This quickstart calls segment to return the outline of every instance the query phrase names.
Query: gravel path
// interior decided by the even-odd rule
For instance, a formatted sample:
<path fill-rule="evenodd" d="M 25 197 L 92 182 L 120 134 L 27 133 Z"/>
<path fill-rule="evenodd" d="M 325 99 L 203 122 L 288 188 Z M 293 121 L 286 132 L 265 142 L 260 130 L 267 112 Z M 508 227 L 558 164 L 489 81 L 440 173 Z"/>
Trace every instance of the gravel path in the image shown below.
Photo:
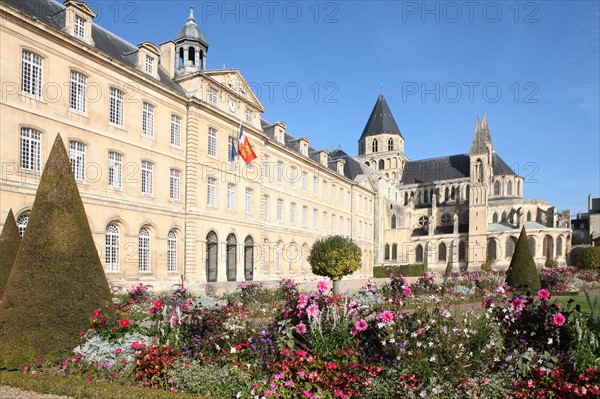
<path fill-rule="evenodd" d="M 54 395 L 52 394 L 42 394 L 34 392 L 26 391 L 16 388 L 8 386 L 0 386 L 0 398 L 5 399 L 71 399 L 70 397 Z"/>

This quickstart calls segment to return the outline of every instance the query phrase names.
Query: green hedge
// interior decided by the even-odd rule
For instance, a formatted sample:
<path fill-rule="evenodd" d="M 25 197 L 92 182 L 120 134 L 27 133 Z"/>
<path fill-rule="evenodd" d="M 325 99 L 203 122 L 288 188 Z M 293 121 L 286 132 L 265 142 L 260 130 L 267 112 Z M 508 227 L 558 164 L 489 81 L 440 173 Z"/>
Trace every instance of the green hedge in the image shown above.
<path fill-rule="evenodd" d="M 0 371 L 0 384 L 6 385 L 33 392 L 68 396 L 77 399 L 165 399 L 169 398 L 176 399 L 210 399 L 210 396 L 203 396 L 169 392 L 163 390 L 119 385 L 92 381 L 88 381 L 82 378 L 70 377 L 63 377 L 44 375 L 32 375 L 21 372 L 16 372 Z"/>
<path fill-rule="evenodd" d="M 373 271 L 374 278 L 389 278 L 390 274 L 397 276 L 401 274 L 406 277 L 418 277 L 427 271 L 427 264 L 407 264 L 409 265 L 389 266 L 374 266 Z"/>
<path fill-rule="evenodd" d="M 600 269 L 600 247 L 588 247 L 584 248 L 578 256 L 576 266 L 582 269 Z"/>

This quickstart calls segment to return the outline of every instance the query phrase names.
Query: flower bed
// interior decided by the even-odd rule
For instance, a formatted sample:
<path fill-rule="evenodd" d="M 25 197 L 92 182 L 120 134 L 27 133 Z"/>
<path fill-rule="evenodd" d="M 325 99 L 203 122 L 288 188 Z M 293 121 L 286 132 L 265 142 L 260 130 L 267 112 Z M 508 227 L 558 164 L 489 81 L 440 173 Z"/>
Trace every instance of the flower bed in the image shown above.
<path fill-rule="evenodd" d="M 155 296 L 146 286 L 138 285 L 115 301 L 116 317 L 110 320 L 96 310 L 90 317 L 90 329 L 81 332 L 82 340 L 72 357 L 57 364 L 47 364 L 42 361 L 23 367 L 26 373 L 83 377 L 89 380 L 207 395 L 217 398 L 414 398 L 543 398 L 598 397 L 600 393 L 600 320 L 571 307 L 555 304 L 550 288 L 526 295 L 513 295 L 504 284 L 484 274 L 471 274 L 438 282 L 428 273 L 412 284 L 402 276 L 391 276 L 387 283 L 379 286 L 369 283 L 361 290 L 349 296 L 331 295 L 328 282 L 318 282 L 316 292 L 302 292 L 293 280 L 282 279 L 277 290 L 269 290 L 256 283 L 242 283 L 234 294 L 216 298 L 208 296 L 192 297 L 182 286 L 169 295 Z M 460 304 L 474 300 L 482 304 L 465 310 Z M 598 277 L 591 275 L 580 279 L 586 283 L 597 282 Z M 559 276 L 576 275 L 573 270 Z"/>

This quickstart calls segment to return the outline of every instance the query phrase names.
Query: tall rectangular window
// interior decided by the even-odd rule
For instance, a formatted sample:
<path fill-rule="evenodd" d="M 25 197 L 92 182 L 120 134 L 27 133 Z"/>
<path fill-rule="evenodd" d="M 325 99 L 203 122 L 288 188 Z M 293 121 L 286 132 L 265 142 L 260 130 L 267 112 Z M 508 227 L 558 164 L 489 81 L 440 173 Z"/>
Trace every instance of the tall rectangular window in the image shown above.
<path fill-rule="evenodd" d="M 40 172 L 41 166 L 41 133 L 35 130 L 28 128 L 21 128 L 20 155 L 20 168 L 23 170 L 27 170 L 36 172 Z"/>
<path fill-rule="evenodd" d="M 312 227 L 315 232 L 317 229 L 317 223 L 318 213 L 317 209 L 313 209 L 313 214 Z"/>
<path fill-rule="evenodd" d="M 307 173 L 305 172 L 302 173 L 302 178 L 301 182 L 302 190 L 303 192 L 307 192 Z"/>
<path fill-rule="evenodd" d="M 263 160 L 263 171 L 264 181 L 267 182 L 270 180 L 270 172 L 269 157 L 267 156 L 265 156 Z"/>
<path fill-rule="evenodd" d="M 296 209 L 296 205 L 295 203 L 291 203 L 290 206 L 290 223 L 293 227 L 295 224 L 295 218 L 296 214 L 295 213 Z"/>
<path fill-rule="evenodd" d="M 217 103 L 217 90 L 211 87 L 209 87 L 208 92 L 208 99 L 211 104 L 216 105 Z"/>
<path fill-rule="evenodd" d="M 142 161 L 141 172 L 141 192 L 144 194 L 153 194 L 153 164 L 148 161 Z"/>
<path fill-rule="evenodd" d="M 82 112 L 86 112 L 86 101 L 87 81 L 87 77 L 78 72 L 72 71 L 70 73 L 70 108 L 77 111 Z"/>
<path fill-rule="evenodd" d="M 109 94 L 109 122 L 119 126 L 123 126 L 124 122 L 124 96 L 123 92 L 115 88 L 111 87 Z"/>
<path fill-rule="evenodd" d="M 283 222 L 283 201 L 282 199 L 278 199 L 277 202 L 277 220 L 281 222 L 282 220 Z"/>
<path fill-rule="evenodd" d="M 75 141 L 69 141 L 69 154 L 71 166 L 76 180 L 84 180 L 85 176 L 85 155 L 86 147 L 83 143 Z"/>
<path fill-rule="evenodd" d="M 275 247 L 275 260 L 276 272 L 280 272 L 281 270 L 280 255 L 281 250 L 281 246 L 279 242 L 278 242 Z"/>
<path fill-rule="evenodd" d="M 346 225 L 346 234 L 347 236 L 351 236 L 351 221 L 348 217 Z"/>
<path fill-rule="evenodd" d="M 179 147 L 181 144 L 181 119 L 180 117 L 176 115 L 172 115 L 171 118 L 171 125 L 170 144 Z"/>
<path fill-rule="evenodd" d="M 265 220 L 268 220 L 269 218 L 269 197 L 268 195 L 264 195 L 263 198 L 263 216 Z"/>
<path fill-rule="evenodd" d="M 140 272 L 147 272 L 151 271 L 150 265 L 151 260 L 150 255 L 151 257 L 151 238 L 149 230 L 146 228 L 142 228 L 139 233 L 138 252 L 139 259 L 138 260 L 138 268 Z"/>
<path fill-rule="evenodd" d="M 334 206 L 335 206 L 336 188 L 336 186 L 334 185 L 332 185 L 331 192 L 331 205 Z"/>
<path fill-rule="evenodd" d="M 41 57 L 36 54 L 23 50 L 22 55 L 22 80 L 21 88 L 22 92 L 33 95 L 37 97 L 41 97 L 42 91 L 42 69 L 43 61 Z"/>
<path fill-rule="evenodd" d="M 146 55 L 146 73 L 151 74 L 153 73 L 153 69 L 154 61 L 153 57 Z"/>
<path fill-rule="evenodd" d="M 253 208 L 252 198 L 253 190 L 249 188 L 246 188 L 245 192 L 246 206 L 246 213 L 248 214 L 252 214 Z"/>
<path fill-rule="evenodd" d="M 340 215 L 339 220 L 338 231 L 340 235 L 343 234 L 344 230 L 344 228 L 343 217 L 341 216 Z"/>
<path fill-rule="evenodd" d="M 228 210 L 233 211 L 235 210 L 235 185 L 232 183 L 228 183 L 227 196 L 227 198 Z"/>
<path fill-rule="evenodd" d="M 246 111 L 246 122 L 251 123 L 253 122 L 253 111 L 251 109 L 247 108 Z"/>
<path fill-rule="evenodd" d="M 307 226 L 307 208 L 308 207 L 304 206 L 302 208 L 302 226 L 305 227 Z"/>
<path fill-rule="evenodd" d="M 318 179 L 315 175 L 313 178 L 313 195 L 316 196 L 317 196 L 318 186 Z"/>
<path fill-rule="evenodd" d="M 295 189 L 296 187 L 297 174 L 297 170 L 295 166 L 292 166 L 290 169 L 290 183 L 291 187 Z"/>
<path fill-rule="evenodd" d="M 116 188 L 121 188 L 122 163 L 122 155 L 118 153 L 114 152 L 109 152 L 108 167 L 108 186 Z"/>
<path fill-rule="evenodd" d="M 331 232 L 332 234 L 335 233 L 336 223 L 336 218 L 335 214 L 332 214 L 331 221 Z"/>
<path fill-rule="evenodd" d="M 324 212 L 322 214 L 322 231 L 326 233 L 327 231 L 327 214 L 328 213 Z"/>
<path fill-rule="evenodd" d="M 85 30 L 86 26 L 85 21 L 83 18 L 78 15 L 75 15 L 75 20 L 74 33 L 75 37 L 76 37 L 80 39 L 85 39 Z"/>
<path fill-rule="evenodd" d="M 143 106 L 142 133 L 149 137 L 154 137 L 154 106 L 148 103 L 144 103 Z"/>
<path fill-rule="evenodd" d="M 216 157 L 217 139 L 217 134 L 215 129 L 211 128 L 209 128 L 208 135 L 208 155 L 212 157 Z"/>
<path fill-rule="evenodd" d="M 170 172 L 170 188 L 169 186 L 170 199 L 175 200 L 179 200 L 180 198 L 180 171 L 176 169 L 171 169 Z"/>
<path fill-rule="evenodd" d="M 211 207 L 216 207 L 216 179 L 214 178 L 208 178 L 207 187 L 207 205 Z"/>
<path fill-rule="evenodd" d="M 343 208 L 343 202 L 344 192 L 342 188 L 340 188 L 339 193 L 339 204 L 340 208 Z"/>
<path fill-rule="evenodd" d="M 321 203 L 325 204 L 327 197 L 327 186 L 325 181 L 324 180 L 322 187 L 322 192 L 323 202 Z"/>
<path fill-rule="evenodd" d="M 177 237 L 174 231 L 169 231 L 167 239 L 167 272 L 177 272 Z"/>
<path fill-rule="evenodd" d="M 277 182 L 281 184 L 283 181 L 283 163 L 280 161 L 278 161 L 277 166 Z"/>

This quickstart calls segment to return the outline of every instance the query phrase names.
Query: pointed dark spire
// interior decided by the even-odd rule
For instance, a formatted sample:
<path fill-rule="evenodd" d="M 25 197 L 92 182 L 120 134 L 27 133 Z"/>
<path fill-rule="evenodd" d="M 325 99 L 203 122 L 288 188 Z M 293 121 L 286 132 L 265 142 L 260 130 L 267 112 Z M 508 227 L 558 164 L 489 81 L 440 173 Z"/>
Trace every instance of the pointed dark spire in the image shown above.
<path fill-rule="evenodd" d="M 470 151 L 470 155 L 488 154 L 488 147 L 492 147 L 491 138 L 489 131 L 489 128 L 487 122 L 487 117 L 484 113 L 483 119 L 482 121 L 478 115 L 478 118 L 474 135 Z"/>
<path fill-rule="evenodd" d="M 395 120 L 382 92 L 378 98 L 362 134 L 360 140 L 364 139 L 365 137 L 384 133 L 391 134 L 397 134 L 403 137 L 397 125 Z"/>

